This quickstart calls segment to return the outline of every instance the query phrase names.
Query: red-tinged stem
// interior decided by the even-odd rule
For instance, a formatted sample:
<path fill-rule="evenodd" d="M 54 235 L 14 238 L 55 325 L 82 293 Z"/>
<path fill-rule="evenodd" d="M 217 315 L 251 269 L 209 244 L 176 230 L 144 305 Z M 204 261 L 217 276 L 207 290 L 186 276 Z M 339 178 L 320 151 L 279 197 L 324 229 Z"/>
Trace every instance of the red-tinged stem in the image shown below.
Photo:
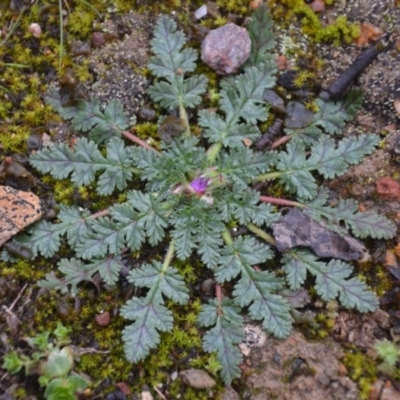
<path fill-rule="evenodd" d="M 158 153 L 160 152 L 142 140 L 140 139 L 135 135 L 129 132 L 125 131 L 123 131 L 122 134 L 124 136 L 128 139 L 137 144 L 143 147 L 156 152 Z"/>
<path fill-rule="evenodd" d="M 284 199 L 280 198 L 276 198 L 267 196 L 260 196 L 260 201 L 273 204 L 280 205 L 289 206 L 300 207 L 303 205 L 302 204 L 297 202 Z"/>
<path fill-rule="evenodd" d="M 102 210 L 96 213 L 89 216 L 89 218 L 98 218 L 104 216 L 109 215 L 110 212 L 109 209 L 106 209 Z"/>
<path fill-rule="evenodd" d="M 220 284 L 216 284 L 215 291 L 217 300 L 219 305 L 217 310 L 217 314 L 219 318 L 220 317 L 223 315 L 222 302 L 223 299 L 222 288 Z"/>
<path fill-rule="evenodd" d="M 222 286 L 220 284 L 216 284 L 215 290 L 216 296 L 217 299 L 219 303 L 221 302 L 223 297 L 222 292 Z"/>
<path fill-rule="evenodd" d="M 274 149 L 285 143 L 290 140 L 292 136 L 290 135 L 286 135 L 288 136 L 284 136 L 273 142 L 271 146 L 269 147 L 272 149 Z"/>

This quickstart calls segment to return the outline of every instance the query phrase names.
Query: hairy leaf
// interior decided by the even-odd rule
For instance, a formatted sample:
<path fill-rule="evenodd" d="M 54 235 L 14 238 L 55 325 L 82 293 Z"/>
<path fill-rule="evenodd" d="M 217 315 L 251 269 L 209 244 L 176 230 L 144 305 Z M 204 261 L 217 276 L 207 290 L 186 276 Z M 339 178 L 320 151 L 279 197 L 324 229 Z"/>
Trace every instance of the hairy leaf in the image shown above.
<path fill-rule="evenodd" d="M 95 180 L 96 173 L 100 171 L 105 170 L 100 176 L 97 191 L 100 195 L 107 195 L 112 193 L 116 187 L 120 190 L 126 189 L 127 181 L 131 179 L 133 170 L 131 164 L 130 153 L 125 150 L 123 141 L 118 138 L 114 138 L 109 141 L 107 148 L 107 158 L 103 156 L 95 143 L 84 138 L 80 138 L 76 143 L 72 149 L 62 143 L 56 144 L 50 148 L 45 148 L 30 157 L 30 163 L 42 173 L 50 173 L 55 179 L 63 179 L 67 177 L 71 174 L 71 179 L 76 186 L 89 185 Z"/>
<path fill-rule="evenodd" d="M 150 60 L 148 67 L 155 75 L 165 80 L 156 83 L 149 88 L 149 94 L 154 101 L 159 102 L 161 106 L 170 110 L 182 107 L 193 108 L 201 102 L 201 95 L 206 91 L 207 79 L 204 75 L 194 76 L 188 78 L 184 78 L 184 73 L 194 71 L 197 55 L 196 51 L 190 48 L 182 49 L 186 42 L 186 38 L 182 32 L 177 30 L 176 22 L 169 17 L 163 16 L 157 21 L 154 33 L 154 37 L 151 42 L 152 50 L 155 55 Z"/>
<path fill-rule="evenodd" d="M 287 152 L 280 152 L 277 167 L 280 172 L 277 175 L 290 193 L 298 192 L 299 197 L 306 199 L 312 199 L 316 197 L 318 188 L 315 179 L 309 171 L 317 171 L 326 178 L 332 178 L 343 174 L 346 170 L 348 166 L 360 162 L 363 156 L 372 152 L 379 142 L 379 137 L 376 135 L 361 135 L 358 137 L 351 137 L 342 139 L 335 148 L 334 140 L 326 136 L 321 137 L 318 141 L 311 149 L 311 156 L 307 159 L 305 155 L 305 144 L 298 139 L 293 139 L 287 146 Z"/>
<path fill-rule="evenodd" d="M 221 216 L 215 208 L 211 207 L 205 202 L 195 198 L 191 203 L 185 203 L 180 206 L 171 218 L 171 223 L 174 227 L 171 234 L 175 241 L 177 250 L 177 254 L 180 259 L 184 259 L 189 256 L 194 248 L 199 253 L 204 264 L 210 268 L 215 265 L 220 254 L 220 247 L 222 243 L 221 233 L 226 229 L 221 220 Z M 195 232 L 195 236 L 191 235 Z"/>
<path fill-rule="evenodd" d="M 188 291 L 177 269 L 170 267 L 166 268 L 160 263 L 154 260 L 151 264 L 145 264 L 141 266 L 141 268 L 132 270 L 128 277 L 129 281 L 139 287 L 144 287 L 151 288 L 157 285 L 157 288 L 162 294 L 176 303 L 181 304 L 185 304 L 189 298 Z"/>
<path fill-rule="evenodd" d="M 330 228 L 336 231 L 343 232 L 343 223 L 347 227 L 352 229 L 355 236 L 362 238 L 369 236 L 378 239 L 389 239 L 394 237 L 397 228 L 394 223 L 385 217 L 376 213 L 372 210 L 362 211 L 358 211 L 358 206 L 357 202 L 351 199 L 339 200 L 338 204 L 333 207 L 324 205 L 326 201 L 327 189 L 320 190 L 319 196 L 313 201 L 307 204 L 304 213 L 318 221 L 323 221 L 327 223 Z"/>
<path fill-rule="evenodd" d="M 215 113 L 203 110 L 199 112 L 199 125 L 204 128 L 203 136 L 207 138 L 212 142 L 219 142 L 228 147 L 239 147 L 243 146 L 242 139 L 256 140 L 260 134 L 259 130 L 254 124 L 258 121 L 263 121 L 267 119 L 268 115 L 267 110 L 263 104 L 263 93 L 266 88 L 274 87 L 276 68 L 272 61 L 266 61 L 266 63 L 261 65 L 249 68 L 235 79 L 224 79 L 221 84 L 223 90 L 221 91 L 220 108 L 225 112 L 226 116 L 225 120 Z M 241 118 L 247 123 L 238 123 Z"/>
<path fill-rule="evenodd" d="M 236 345 L 242 342 L 244 338 L 244 322 L 243 318 L 239 313 L 241 308 L 234 306 L 232 301 L 228 299 L 224 299 L 220 304 L 215 300 L 211 300 L 208 304 L 204 305 L 198 319 L 199 325 L 208 327 L 214 325 L 214 327 L 207 331 L 203 338 L 203 346 L 204 350 L 211 353 L 216 351 L 218 360 L 222 368 L 221 376 L 226 385 L 230 385 L 233 379 L 240 377 L 240 371 L 239 366 L 242 361 L 243 357 Z"/>
<path fill-rule="evenodd" d="M 84 132 L 89 131 L 89 138 L 96 143 L 101 143 L 106 141 L 115 136 L 120 137 L 123 130 L 127 128 L 127 118 L 123 110 L 123 106 L 116 100 L 111 100 L 103 113 L 100 109 L 100 104 L 98 99 L 92 99 L 88 102 L 81 100 L 74 105 L 63 106 L 59 92 L 54 89 L 48 91 L 45 97 L 46 102 L 52 106 L 63 118 L 70 120 L 74 130 L 80 130 Z M 133 124 L 136 121 L 131 119 Z"/>
<path fill-rule="evenodd" d="M 348 308 L 356 308 L 362 312 L 374 311 L 378 305 L 378 301 L 376 297 L 367 287 L 365 283 L 355 278 L 348 278 L 352 273 L 353 268 L 347 263 L 337 260 L 332 260 L 328 263 L 320 261 L 309 251 L 302 249 L 291 249 L 284 257 L 283 261 L 284 265 L 283 269 L 287 274 L 287 279 L 289 284 L 292 289 L 296 289 L 304 282 L 306 270 L 316 277 L 316 289 L 318 293 L 324 300 L 329 301 L 338 297 L 344 306 Z"/>
<path fill-rule="evenodd" d="M 165 307 L 162 302 L 155 298 L 151 292 L 144 298 L 140 298 L 134 297 L 121 307 L 121 316 L 126 319 L 135 321 L 123 329 L 122 334 L 125 355 L 129 362 L 135 363 L 143 359 L 149 354 L 150 350 L 154 348 L 159 344 L 160 338 L 159 331 L 164 332 L 172 331 L 173 326 L 173 319 L 172 312 Z"/>
<path fill-rule="evenodd" d="M 230 222 L 236 220 L 242 225 L 246 225 L 251 222 L 259 224 L 265 224 L 269 225 L 273 222 L 279 219 L 279 213 L 273 212 L 272 205 L 263 203 L 259 204 L 260 198 L 259 192 L 249 190 L 242 191 L 225 191 L 221 193 L 221 200 L 218 204 L 221 217 L 225 222 Z"/>
<path fill-rule="evenodd" d="M 64 274 L 63 278 L 57 278 L 52 272 L 46 275 L 45 279 L 38 282 L 39 287 L 45 287 L 43 288 L 60 290 L 64 294 L 69 293 L 74 296 L 78 290 L 77 285 L 81 282 L 91 280 L 94 274 L 99 273 L 104 282 L 109 285 L 114 285 L 118 279 L 122 265 L 120 257 L 107 257 L 103 259 L 93 259 L 91 263 L 85 265 L 81 260 L 74 258 L 70 259 L 61 259 L 57 265 L 60 272 Z"/>
<path fill-rule="evenodd" d="M 252 45 L 250 56 L 245 65 L 245 67 L 250 66 L 255 66 L 265 62 L 271 57 L 271 53 L 276 43 L 275 40 L 275 36 L 272 31 L 273 23 L 271 16 L 265 5 L 261 4 L 253 13 L 250 22 L 247 26 Z"/>
<path fill-rule="evenodd" d="M 313 143 L 325 133 L 333 135 L 334 134 L 341 134 L 346 123 L 354 118 L 357 110 L 361 105 L 363 98 L 362 92 L 358 89 L 354 89 L 349 92 L 343 100 L 337 101 L 326 101 L 322 99 L 316 99 L 315 102 L 318 107 L 318 110 L 309 126 L 299 129 L 285 129 L 286 133 L 290 135 L 297 135 L 305 142 L 309 144 Z"/>

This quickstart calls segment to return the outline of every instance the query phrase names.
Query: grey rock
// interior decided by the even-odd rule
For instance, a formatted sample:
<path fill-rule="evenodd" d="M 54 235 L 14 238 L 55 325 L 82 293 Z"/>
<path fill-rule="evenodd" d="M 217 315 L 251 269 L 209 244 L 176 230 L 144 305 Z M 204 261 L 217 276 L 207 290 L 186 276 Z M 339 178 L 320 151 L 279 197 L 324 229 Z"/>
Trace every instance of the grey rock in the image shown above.
<path fill-rule="evenodd" d="M 213 387 L 216 383 L 205 371 L 197 369 L 190 369 L 181 371 L 179 375 L 183 382 L 184 383 L 189 386 L 196 389 L 208 389 Z"/>
<path fill-rule="evenodd" d="M 282 252 L 290 248 L 301 246 L 310 247 L 316 255 L 325 258 L 335 258 L 345 260 L 355 260 L 368 259 L 368 252 L 364 245 L 359 241 L 347 234 L 341 235 L 332 231 L 297 209 L 293 208 L 276 222 L 272 223 L 272 227 L 276 243 L 277 249 Z"/>
<path fill-rule="evenodd" d="M 269 104 L 274 111 L 279 112 L 285 114 L 286 110 L 285 105 L 283 100 L 275 91 L 268 89 L 266 89 L 263 94 L 263 97 L 265 101 Z"/>
<path fill-rule="evenodd" d="M 228 23 L 222 27 L 209 32 L 202 43 L 201 56 L 202 60 L 219 74 L 225 75 L 234 73 L 250 56 L 251 45 L 251 41 L 247 30 L 232 23 Z"/>
<path fill-rule="evenodd" d="M 296 129 L 307 127 L 313 121 L 314 115 L 311 111 L 306 108 L 301 102 L 292 101 L 288 103 L 286 110 L 287 114 L 284 123 L 287 128 Z"/>

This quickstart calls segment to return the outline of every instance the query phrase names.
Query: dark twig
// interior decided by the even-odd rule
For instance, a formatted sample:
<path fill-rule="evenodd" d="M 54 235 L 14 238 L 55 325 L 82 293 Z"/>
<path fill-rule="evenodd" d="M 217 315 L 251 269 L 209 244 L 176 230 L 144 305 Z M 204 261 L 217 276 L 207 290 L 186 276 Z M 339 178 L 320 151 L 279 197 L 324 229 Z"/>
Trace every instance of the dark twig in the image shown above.
<path fill-rule="evenodd" d="M 388 48 L 388 45 L 382 44 L 384 43 L 380 43 L 369 47 L 360 54 L 356 59 L 338 78 L 327 90 L 321 92 L 320 97 L 324 100 L 337 100 L 346 94 L 347 90 L 349 86 L 364 70 L 364 69 L 376 59 L 380 52 Z"/>

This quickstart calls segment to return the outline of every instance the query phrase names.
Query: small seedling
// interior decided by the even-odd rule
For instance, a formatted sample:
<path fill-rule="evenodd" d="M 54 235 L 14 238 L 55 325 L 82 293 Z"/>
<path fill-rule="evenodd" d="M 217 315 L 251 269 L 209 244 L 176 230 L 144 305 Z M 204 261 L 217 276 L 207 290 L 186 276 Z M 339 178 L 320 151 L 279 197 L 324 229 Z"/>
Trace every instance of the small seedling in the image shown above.
<path fill-rule="evenodd" d="M 44 332 L 33 337 L 25 339 L 28 344 L 34 351 L 29 355 L 24 354 L 20 350 L 11 352 L 5 355 L 2 367 L 10 373 L 15 375 L 23 369 L 26 375 L 39 375 L 38 381 L 41 387 L 45 387 L 44 398 L 48 400 L 55 400 L 64 399 L 73 400 L 77 398 L 76 394 L 85 390 L 89 385 L 89 380 L 73 371 L 74 357 L 74 352 L 73 347 L 66 345 L 70 343 L 68 336 L 68 330 L 60 322 L 57 327 L 53 332 L 53 340 L 50 340 L 50 332 Z"/>
<path fill-rule="evenodd" d="M 383 373 L 389 376 L 393 376 L 396 371 L 396 364 L 399 360 L 400 354 L 400 350 L 399 346 L 394 343 L 387 340 L 383 340 L 375 343 L 374 348 L 377 354 L 377 357 L 382 361 L 378 365 L 378 370 Z"/>

